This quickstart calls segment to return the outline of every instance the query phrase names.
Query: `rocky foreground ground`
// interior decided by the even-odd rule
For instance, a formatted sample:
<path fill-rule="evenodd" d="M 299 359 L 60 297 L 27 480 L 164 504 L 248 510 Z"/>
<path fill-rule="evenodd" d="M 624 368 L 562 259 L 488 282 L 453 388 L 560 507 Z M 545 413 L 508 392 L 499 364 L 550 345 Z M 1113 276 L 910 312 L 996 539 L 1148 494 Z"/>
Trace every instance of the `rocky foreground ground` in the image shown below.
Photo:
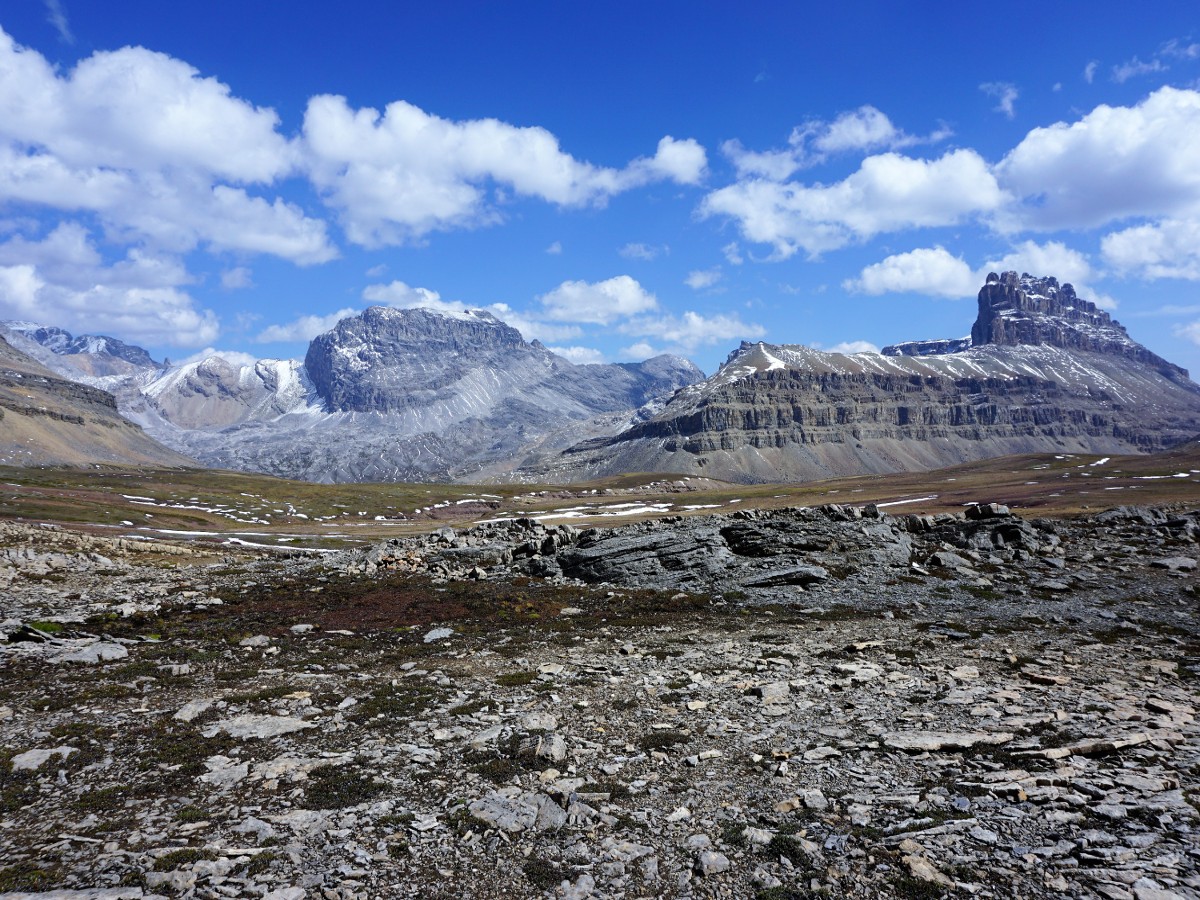
<path fill-rule="evenodd" d="M 211 549 L 87 536 L 13 523 L 0 530 L 0 898 L 254 897 L 279 900 L 397 897 L 1015 897 L 1200 898 L 1200 628 L 1196 582 L 1200 512 L 1123 509 L 1073 521 L 1030 521 L 986 505 L 961 516 L 905 517 L 842 507 L 664 520 L 598 532 L 505 521 L 321 557 L 211 556 Z"/>

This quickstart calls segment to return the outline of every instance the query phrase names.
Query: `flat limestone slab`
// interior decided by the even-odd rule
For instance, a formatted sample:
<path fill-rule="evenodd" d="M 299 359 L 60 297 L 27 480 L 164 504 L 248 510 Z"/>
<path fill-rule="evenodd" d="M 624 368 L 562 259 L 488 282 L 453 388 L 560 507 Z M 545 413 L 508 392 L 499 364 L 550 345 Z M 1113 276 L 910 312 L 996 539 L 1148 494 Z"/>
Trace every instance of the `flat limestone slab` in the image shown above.
<path fill-rule="evenodd" d="M 245 714 L 216 722 L 203 733 L 206 737 L 211 737 L 222 731 L 233 738 L 246 739 L 272 738 L 310 728 L 317 727 L 314 723 L 293 717 L 266 715 Z"/>
<path fill-rule="evenodd" d="M 908 752 L 929 752 L 945 750 L 965 750 L 979 745 L 994 746 L 1006 743 L 1015 737 L 1012 733 L 908 731 L 887 733 L 883 737 L 883 742 L 887 747 Z"/>

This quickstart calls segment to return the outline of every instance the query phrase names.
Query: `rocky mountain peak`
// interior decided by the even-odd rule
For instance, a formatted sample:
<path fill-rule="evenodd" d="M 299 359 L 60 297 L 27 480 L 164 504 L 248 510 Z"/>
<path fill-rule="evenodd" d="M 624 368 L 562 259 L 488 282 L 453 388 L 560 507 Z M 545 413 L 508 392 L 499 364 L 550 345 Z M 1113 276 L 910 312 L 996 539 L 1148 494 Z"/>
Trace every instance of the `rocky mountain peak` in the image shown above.
<path fill-rule="evenodd" d="M 161 368 L 160 364 L 143 348 L 106 335 L 84 335 L 74 336 L 63 328 L 27 322 L 0 322 L 0 328 L 11 337 L 15 335 L 28 341 L 24 346 L 27 352 L 39 347 L 61 358 L 72 369 L 87 375 L 100 376 L 125 373 L 136 370 Z"/>
<path fill-rule="evenodd" d="M 432 401 L 433 395 L 455 382 L 465 365 L 486 367 L 494 356 L 538 357 L 544 367 L 551 368 L 557 358 L 544 349 L 525 343 L 519 331 L 482 310 L 453 313 L 420 308 L 398 309 L 376 306 L 340 321 L 332 330 L 313 339 L 305 356 L 305 367 L 317 391 L 331 411 L 391 411 Z"/>
<path fill-rule="evenodd" d="M 1066 349 L 1121 356 L 1149 365 L 1168 378 L 1187 380 L 1187 371 L 1159 357 L 1131 339 L 1123 326 L 1094 303 L 1079 297 L 1070 283 L 1060 284 L 1054 276 L 1039 277 L 1008 271 L 1001 274 L 989 273 L 978 295 L 978 316 L 971 333 L 971 345 L 1046 345 Z"/>

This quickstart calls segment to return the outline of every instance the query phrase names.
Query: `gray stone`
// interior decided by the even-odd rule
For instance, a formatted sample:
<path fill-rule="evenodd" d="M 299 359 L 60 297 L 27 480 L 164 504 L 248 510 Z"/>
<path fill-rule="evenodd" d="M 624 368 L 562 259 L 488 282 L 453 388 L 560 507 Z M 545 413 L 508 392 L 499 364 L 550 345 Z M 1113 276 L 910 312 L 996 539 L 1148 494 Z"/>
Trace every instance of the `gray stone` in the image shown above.
<path fill-rule="evenodd" d="M 700 852 L 697 857 L 696 870 L 703 876 L 707 877 L 725 872 L 731 868 L 731 862 L 725 855 L 715 851 L 708 850 Z"/>
<path fill-rule="evenodd" d="M 97 642 L 74 650 L 70 650 L 49 658 L 51 663 L 78 663 L 94 665 L 100 663 L 124 659 L 129 656 L 128 650 L 122 645 L 109 642 Z"/>
<path fill-rule="evenodd" d="M 221 732 L 238 739 L 259 739 L 272 738 L 316 727 L 315 723 L 292 717 L 268 715 L 244 714 L 215 722 L 202 733 L 209 738 Z"/>

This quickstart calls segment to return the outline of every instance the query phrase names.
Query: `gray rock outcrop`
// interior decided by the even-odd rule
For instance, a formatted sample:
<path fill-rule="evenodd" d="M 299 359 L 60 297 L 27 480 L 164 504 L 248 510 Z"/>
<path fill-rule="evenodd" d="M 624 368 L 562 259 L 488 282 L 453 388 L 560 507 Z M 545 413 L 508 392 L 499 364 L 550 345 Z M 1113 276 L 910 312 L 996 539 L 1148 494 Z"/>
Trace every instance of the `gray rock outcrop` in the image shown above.
<path fill-rule="evenodd" d="M 1200 434 L 1200 388 L 1180 369 L 1133 341 L 1118 323 L 1053 278 L 1036 279 L 1010 272 L 990 278 L 979 294 L 979 315 L 969 340 L 916 342 L 886 348 L 884 355 L 826 353 L 802 346 L 743 343 L 712 378 L 679 391 L 660 413 L 613 436 L 584 441 L 528 470 L 531 476 L 580 481 L 630 471 L 671 472 L 753 483 L 930 469 L 985 458 L 1028 452 L 1154 452 Z"/>

